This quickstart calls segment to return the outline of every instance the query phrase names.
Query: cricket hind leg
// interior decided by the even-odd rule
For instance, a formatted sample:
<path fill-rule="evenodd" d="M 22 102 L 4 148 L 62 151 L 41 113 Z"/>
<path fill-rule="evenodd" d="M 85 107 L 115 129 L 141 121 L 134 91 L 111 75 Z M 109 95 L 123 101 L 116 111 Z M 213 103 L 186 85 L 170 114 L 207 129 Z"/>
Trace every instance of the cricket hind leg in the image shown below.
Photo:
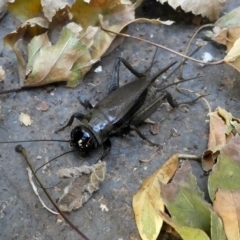
<path fill-rule="evenodd" d="M 120 63 L 123 63 L 126 68 L 137 77 L 139 78 L 143 78 L 148 76 L 154 64 L 154 60 L 157 52 L 157 47 L 152 60 L 152 61 L 149 67 L 142 73 L 141 73 L 134 69 L 128 61 L 123 58 L 120 57 L 116 59 L 114 65 L 110 79 L 108 85 L 108 94 L 109 94 L 119 88 L 119 75 Z"/>
<path fill-rule="evenodd" d="M 161 147 L 161 145 L 153 142 L 149 140 L 146 136 L 145 137 L 143 133 L 141 133 L 141 132 L 136 126 L 132 125 L 129 126 L 130 130 L 132 130 L 136 132 L 140 138 L 148 142 L 150 145 L 158 147 Z"/>
<path fill-rule="evenodd" d="M 199 99 L 207 95 L 201 95 L 198 97 L 194 99 L 189 101 L 181 102 L 180 103 L 176 101 L 170 93 L 166 91 L 165 94 L 165 96 L 168 102 L 172 108 L 177 108 L 182 105 L 192 104 L 196 102 Z"/>

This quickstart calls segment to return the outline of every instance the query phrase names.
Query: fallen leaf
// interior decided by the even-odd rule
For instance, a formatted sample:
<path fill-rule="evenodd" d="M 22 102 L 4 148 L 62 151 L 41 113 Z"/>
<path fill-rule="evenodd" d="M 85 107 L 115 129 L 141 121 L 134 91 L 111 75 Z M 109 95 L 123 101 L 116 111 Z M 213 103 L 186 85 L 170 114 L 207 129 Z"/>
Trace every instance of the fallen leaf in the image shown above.
<path fill-rule="evenodd" d="M 53 17 L 55 16 L 58 10 L 63 9 L 65 8 L 68 3 L 66 0 L 60 0 L 56 1 L 48 0 L 41 0 L 42 10 L 44 14 L 45 17 L 51 22 Z"/>
<path fill-rule="evenodd" d="M 210 240 L 210 239 L 206 233 L 203 230 L 195 228 L 184 226 L 179 225 L 175 223 L 174 222 L 166 213 L 160 212 L 160 215 L 163 220 L 172 227 L 179 233 L 183 240 Z M 218 240 L 220 240 L 219 238 Z"/>
<path fill-rule="evenodd" d="M 240 38 L 239 38 L 234 42 L 233 46 L 225 57 L 224 60 L 224 62 L 233 67 L 237 70 L 240 71 Z"/>
<path fill-rule="evenodd" d="M 228 52 L 233 46 L 233 45 L 240 36 L 240 7 L 238 7 L 223 16 L 216 21 L 215 26 L 213 29 L 214 37 L 213 35 L 212 40 L 216 41 L 216 42 L 221 44 L 226 45 Z"/>
<path fill-rule="evenodd" d="M 159 182 L 167 183 L 172 177 L 176 171 L 178 167 L 178 156 L 179 155 L 175 154 L 163 165 L 155 171 L 152 175 L 145 179 L 144 179 L 142 184 L 138 192 L 134 195 L 132 205 L 133 203 L 133 209 L 138 230 L 140 235 L 143 240 L 147 240 L 156 239 L 159 233 L 162 226 L 163 221 L 159 215 L 159 211 L 164 211 L 164 205 L 162 200 L 160 196 L 161 189 L 160 188 Z"/>
<path fill-rule="evenodd" d="M 46 101 L 42 101 L 38 103 L 36 109 L 40 111 L 47 111 L 49 109 L 49 105 Z"/>
<path fill-rule="evenodd" d="M 29 1 L 23 0 L 13 0 L 8 2 L 8 10 L 18 19 L 23 22 L 34 17 L 39 16 L 39 13 L 41 13 L 41 8 L 42 10 L 41 4 L 41 0 L 33 0 Z"/>
<path fill-rule="evenodd" d="M 59 198 L 58 203 L 60 210 L 67 212 L 81 208 L 83 204 L 89 200 L 93 193 L 99 189 L 101 183 L 104 181 L 106 172 L 106 163 L 100 161 L 92 166 L 84 165 L 80 167 L 64 169 L 59 170 L 57 174 L 61 178 L 63 182 L 66 182 L 66 187 L 64 188 L 62 196 Z"/>
<path fill-rule="evenodd" d="M 26 126 L 30 126 L 32 122 L 31 123 L 31 119 L 29 115 L 28 114 L 20 113 L 19 120 L 20 122 Z"/>
<path fill-rule="evenodd" d="M 3 40 L 5 45 L 11 48 L 13 48 L 13 47 L 18 40 L 23 39 L 25 35 L 28 35 L 29 37 L 33 37 L 36 35 L 42 34 L 42 33 L 46 32 L 49 26 L 49 24 L 47 20 L 43 18 L 39 17 L 37 17 L 29 19 L 23 23 L 14 31 L 6 35 Z"/>
<path fill-rule="evenodd" d="M 192 173 L 191 166 L 187 160 L 182 163 L 181 168 L 177 171 L 171 183 L 165 185 L 161 183 L 161 196 L 166 207 L 171 216 L 172 219 L 177 225 L 200 229 L 209 234 L 210 232 L 210 223 L 211 205 L 207 203 L 204 199 L 204 194 L 200 190 L 197 185 L 197 181 L 195 177 Z"/>
<path fill-rule="evenodd" d="M 221 218 L 223 222 L 224 229 L 228 240 L 236 240 L 240 239 L 240 191 L 238 191 L 218 189 L 213 205 L 216 212 Z"/>
<path fill-rule="evenodd" d="M 5 72 L 3 68 L 2 67 L 1 65 L 0 67 L 0 82 L 4 80 L 5 78 Z"/>
<path fill-rule="evenodd" d="M 209 114 L 210 118 L 210 124 L 209 122 L 210 127 L 209 134 L 208 146 L 208 150 L 205 151 L 202 158 L 202 166 L 204 171 L 208 171 L 211 170 L 219 154 L 219 152 L 224 145 L 233 137 L 233 133 L 234 127 L 232 124 L 232 121 L 236 122 L 240 122 L 237 118 L 233 118 L 232 114 L 226 111 L 225 109 L 219 107 L 215 110 L 216 111 Z"/>
<path fill-rule="evenodd" d="M 132 22 L 149 22 L 159 24 L 171 24 L 171 21 L 162 22 L 158 20 L 142 19 L 135 20 L 134 6 L 131 1 L 125 0 L 102 1 L 98 0 L 93 0 L 88 3 L 82 0 L 77 0 L 71 5 L 67 5 L 65 0 L 55 2 L 48 0 L 38 0 L 28 1 L 26 6 L 24 1 L 20 0 L 9 5 L 9 10 L 19 19 L 24 22 L 17 31 L 7 35 L 4 39 L 5 43 L 11 46 L 15 53 L 18 59 L 18 64 L 21 86 L 26 86 L 30 87 L 39 86 L 55 82 L 63 81 L 67 82 L 67 87 L 75 87 L 96 62 L 106 53 L 109 47 L 118 46 L 112 44 L 117 35 L 103 31 L 100 27 L 100 25 L 112 31 L 119 32 Z M 20 42 L 28 42 L 28 61 L 23 51 L 26 47 L 20 47 Z M 70 30 L 72 35 L 68 37 L 65 36 L 69 34 L 66 29 Z M 29 36 L 34 37 L 29 44 Z M 46 60 L 47 67 L 43 69 Z M 83 30 L 75 32 L 77 28 Z M 69 28 L 74 25 L 79 27 L 71 28 Z M 82 39 L 83 35 L 88 42 Z M 59 35 L 59 29 L 63 30 Z M 60 35 L 59 39 L 54 38 Z"/>
<path fill-rule="evenodd" d="M 45 0 L 40 2 L 36 0 L 27 3 L 30 5 L 38 4 L 38 7 L 32 6 L 27 6 L 25 10 L 20 12 L 22 6 L 26 2 L 20 1 L 14 3 L 10 6 L 10 11 L 19 19 L 24 21 L 30 17 L 32 18 L 38 16 L 39 19 L 44 19 L 48 24 L 49 29 L 48 34 L 52 38 L 47 43 L 52 45 L 47 47 L 41 42 L 44 38 L 37 32 L 28 47 L 34 49 L 34 55 L 28 52 L 28 64 L 24 58 L 20 48 L 16 46 L 18 41 L 24 38 L 30 30 L 25 28 L 29 25 L 29 20 L 25 22 L 18 31 L 5 37 L 5 42 L 10 45 L 15 52 L 19 62 L 19 73 L 22 86 L 39 86 L 60 81 L 66 81 L 68 87 L 72 87 L 76 86 L 90 69 L 94 63 L 98 61 L 107 50 L 116 36 L 103 31 L 99 26 L 101 21 L 105 26 L 111 30 L 119 32 L 127 25 L 134 20 L 134 7 L 130 0 L 120 1 L 122 0 L 106 1 L 93 0 L 87 3 L 82 0 L 76 0 L 72 6 L 66 5 L 66 1 L 56 2 Z M 73 30 L 70 26 L 74 25 L 82 28 L 81 34 L 66 40 L 69 40 L 67 47 L 73 46 L 68 50 L 72 53 L 64 52 L 65 49 L 59 49 L 60 42 L 64 44 L 64 35 L 66 35 L 66 28 L 69 28 L 73 34 Z M 64 27 L 60 35 L 60 38 L 55 45 L 51 44 L 55 29 L 59 28 L 64 22 L 64 16 L 67 16 L 68 23 L 71 19 L 71 21 L 68 25 Z M 42 67 L 44 60 L 52 61 L 48 68 L 44 69 Z M 38 26 L 39 22 L 34 22 L 34 26 Z M 47 31 L 40 26 L 40 30 Z M 82 40 L 83 35 L 87 41 Z M 22 73 L 26 70 L 25 74 Z"/>
<path fill-rule="evenodd" d="M 240 178 L 239 174 L 240 170 L 240 152 L 239 148 L 240 142 L 240 136 L 236 135 L 230 140 L 228 144 L 227 144 L 221 149 L 219 157 L 217 162 L 213 167 L 212 171 L 210 174 L 208 181 L 208 189 L 209 195 L 212 201 L 214 201 L 216 192 L 219 188 L 223 189 L 234 190 L 240 190 L 240 184 L 239 186 Z"/>
<path fill-rule="evenodd" d="M 86 51 L 93 43 L 92 39 L 98 30 L 98 27 L 90 27 L 84 32 L 80 26 L 74 23 L 69 23 L 62 31 L 58 42 L 54 45 L 51 44 L 46 33 L 40 35 L 33 38 L 28 47 L 29 56 L 29 60 L 28 64 L 26 68 L 26 75 L 24 83 L 25 86 L 39 86 L 55 82 L 64 81 L 68 81 L 68 86 L 76 86 L 82 77 L 81 71 L 76 71 L 74 63 L 75 64 Z"/>
<path fill-rule="evenodd" d="M 162 4 L 166 2 L 172 7 L 175 9 L 178 9 L 176 8 L 180 7 L 186 12 L 191 12 L 196 15 L 201 15 L 204 17 L 206 17 L 213 21 L 217 19 L 222 10 L 226 3 L 226 0 L 157 0 L 162 3 Z"/>

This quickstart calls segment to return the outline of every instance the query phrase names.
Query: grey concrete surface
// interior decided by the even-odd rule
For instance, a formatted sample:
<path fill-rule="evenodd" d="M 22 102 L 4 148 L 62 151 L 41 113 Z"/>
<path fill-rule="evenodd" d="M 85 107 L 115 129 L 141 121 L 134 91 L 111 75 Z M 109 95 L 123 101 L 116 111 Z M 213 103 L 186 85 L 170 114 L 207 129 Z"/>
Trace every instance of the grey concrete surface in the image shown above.
<path fill-rule="evenodd" d="M 101 240 L 140 239 L 135 224 L 131 203 L 133 195 L 140 186 L 142 180 L 155 171 L 168 157 L 177 152 L 199 155 L 206 149 L 208 136 L 208 109 L 203 101 L 199 99 L 197 103 L 188 107 L 189 112 L 183 112 L 178 109 L 169 112 L 169 105 L 163 105 L 157 112 L 152 115 L 151 119 L 159 123 L 163 118 L 168 118 L 161 123 L 159 133 L 155 135 L 150 134 L 150 126 L 145 124 L 139 128 L 150 140 L 161 144 L 163 148 L 157 157 L 149 163 L 140 163 L 139 160 L 150 157 L 154 153 L 155 149 L 135 135 L 129 136 L 112 138 L 112 149 L 105 159 L 107 163 L 107 171 L 106 178 L 98 192 L 79 210 L 67 215 L 72 222 L 92 240 Z M 93 105 L 105 96 L 107 83 L 115 57 L 121 56 L 128 60 L 135 67 L 140 70 L 144 70 L 150 64 L 155 48 L 149 45 L 126 38 L 122 45 L 109 55 L 103 58 L 93 69 L 100 65 L 104 68 L 101 73 L 95 73 L 92 69 L 87 75 L 83 83 L 75 89 L 69 89 L 61 85 L 55 85 L 53 91 L 49 93 L 43 87 L 23 92 L 9 94 L 0 96 L 3 117 L 0 121 L 0 140 L 5 141 L 25 139 L 69 139 L 70 128 L 56 135 L 54 131 L 67 121 L 71 114 L 77 111 L 85 112 L 76 97 L 80 96 L 91 99 Z M 66 224 L 56 222 L 56 217 L 42 208 L 29 183 L 26 170 L 26 164 L 22 157 L 14 151 L 15 144 L 0 144 L 0 239 L 79 239 L 78 235 Z M 188 78 L 199 74 L 204 76 L 200 79 L 181 84 L 181 86 L 200 93 L 205 89 L 210 94 L 206 97 L 213 110 L 218 106 L 225 108 L 235 116 L 240 118 L 240 103 L 239 99 L 240 85 L 239 73 L 230 67 L 225 65 L 203 67 L 198 64 L 188 61 L 184 68 L 184 78 Z M 169 27 L 144 24 L 132 24 L 128 30 L 129 34 L 142 37 L 167 46 L 178 51 L 183 52 L 189 39 L 198 27 L 180 22 Z M 44 161 L 71 149 L 67 143 L 43 143 L 23 143 L 22 145 L 28 150 L 31 161 L 35 167 L 40 166 Z M 57 182 L 56 171 L 62 167 L 79 166 L 85 162 L 94 163 L 99 153 L 98 150 L 82 160 L 77 153 L 67 155 L 50 164 L 45 174 L 39 173 L 46 185 L 50 186 Z M 0 91 L 18 87 L 17 61 L 13 53 L 4 47 L 0 40 L 0 63 L 6 71 L 6 80 L 0 83 Z M 169 52 L 159 49 L 156 59 L 157 63 L 153 68 L 152 73 L 171 62 L 180 58 Z M 225 49 L 209 42 L 194 56 L 200 59 L 203 52 L 210 52 L 216 60 L 224 57 Z M 9 13 L 0 22 L 0 39 L 16 28 Z M 191 162 L 194 174 L 197 176 L 200 188 L 206 192 L 207 177 L 200 177 L 203 173 L 199 163 Z M 30 127 L 22 126 L 18 120 L 20 111 L 29 114 L 34 122 Z M 125 68 L 121 68 L 121 85 L 135 78 Z M 36 109 L 38 102 L 43 100 L 49 102 L 50 108 L 45 112 L 41 112 Z M 172 92 L 177 100 L 184 101 L 190 98 L 177 92 L 171 87 Z M 227 3 L 225 11 L 231 10 L 238 5 L 236 1 L 232 0 Z M 104 213 L 100 208 L 100 204 L 105 204 L 110 211 Z M 58 193 L 52 190 L 53 199 L 56 199 Z M 150 10 L 139 14 L 145 14 L 152 15 Z M 40 190 L 41 196 L 45 199 L 44 194 Z M 178 134 L 172 134 L 175 128 Z M 192 51 L 196 46 L 194 41 Z M 200 33 L 198 38 L 203 37 Z M 173 76 L 169 81 L 173 81 Z"/>

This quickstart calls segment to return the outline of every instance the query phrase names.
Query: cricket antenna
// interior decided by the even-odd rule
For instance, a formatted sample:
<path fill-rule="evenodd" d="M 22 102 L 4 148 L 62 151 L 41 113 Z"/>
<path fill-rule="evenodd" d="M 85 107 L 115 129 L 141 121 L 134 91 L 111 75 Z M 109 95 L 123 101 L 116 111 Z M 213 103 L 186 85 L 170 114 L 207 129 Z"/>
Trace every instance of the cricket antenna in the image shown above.
<path fill-rule="evenodd" d="M 39 139 L 35 140 L 25 140 L 9 141 L 0 141 L 0 144 L 7 143 L 19 143 L 34 142 L 42 142 L 44 141 L 49 142 L 53 141 L 51 142 L 70 142 L 70 140 L 53 139 L 52 139 Z"/>
<path fill-rule="evenodd" d="M 74 149 L 76 150 L 71 150 L 63 153 L 53 158 L 39 167 L 35 170 L 34 175 L 36 175 L 39 170 L 46 165 L 60 157 L 66 155 L 66 154 L 78 151 L 79 150 Z M 59 181 L 58 183 L 53 186 L 49 187 L 45 187 L 45 189 L 50 189 L 60 184 L 62 181 Z M 36 184 L 40 187 L 41 187 L 38 183 Z"/>
<path fill-rule="evenodd" d="M 79 150 L 74 149 L 76 150 L 71 150 L 63 153 L 53 158 L 39 167 L 35 170 L 35 174 L 37 174 L 38 171 L 43 167 L 53 161 L 62 156 L 66 155 L 66 154 L 78 151 Z"/>

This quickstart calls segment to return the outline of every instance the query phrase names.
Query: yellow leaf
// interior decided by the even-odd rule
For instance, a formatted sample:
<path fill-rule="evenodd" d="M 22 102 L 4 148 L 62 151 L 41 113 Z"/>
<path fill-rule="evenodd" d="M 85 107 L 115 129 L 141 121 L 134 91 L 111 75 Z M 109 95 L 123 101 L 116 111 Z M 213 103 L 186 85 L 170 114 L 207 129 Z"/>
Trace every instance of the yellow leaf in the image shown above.
<path fill-rule="evenodd" d="M 41 1 L 39 0 L 15 0 L 10 2 L 9 0 L 8 6 L 8 10 L 17 18 L 23 22 L 31 18 L 38 16 L 41 12 Z"/>
<path fill-rule="evenodd" d="M 158 169 L 150 176 L 144 180 L 140 188 L 133 198 L 133 208 L 135 216 L 136 223 L 140 234 L 143 240 L 151 240 L 156 239 L 159 233 L 162 226 L 163 220 L 159 215 L 159 211 L 164 211 L 164 205 L 162 200 L 160 196 L 160 191 L 161 191 L 159 182 L 168 183 L 175 173 L 178 167 L 178 154 L 175 154 L 163 165 Z"/>

